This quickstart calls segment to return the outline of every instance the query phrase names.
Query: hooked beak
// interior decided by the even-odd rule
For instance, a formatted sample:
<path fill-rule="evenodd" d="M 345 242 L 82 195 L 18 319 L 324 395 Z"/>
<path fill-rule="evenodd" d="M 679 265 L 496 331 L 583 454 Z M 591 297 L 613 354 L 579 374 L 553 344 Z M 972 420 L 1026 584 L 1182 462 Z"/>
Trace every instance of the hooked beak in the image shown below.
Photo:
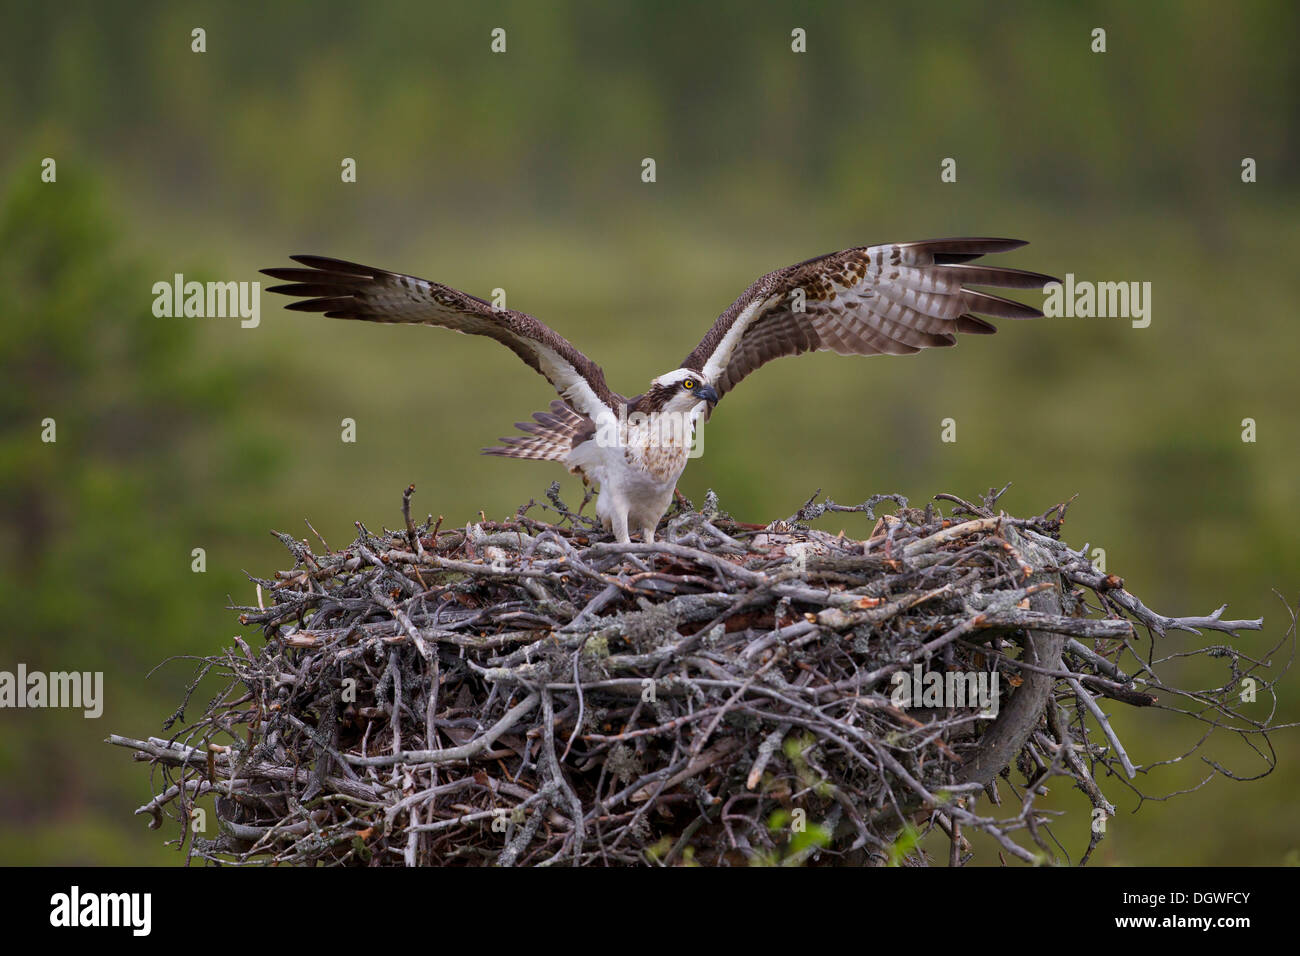
<path fill-rule="evenodd" d="M 716 390 L 712 386 L 704 385 L 697 390 L 695 394 L 700 399 L 706 402 L 711 406 L 715 405 L 719 400 L 719 396 Z"/>

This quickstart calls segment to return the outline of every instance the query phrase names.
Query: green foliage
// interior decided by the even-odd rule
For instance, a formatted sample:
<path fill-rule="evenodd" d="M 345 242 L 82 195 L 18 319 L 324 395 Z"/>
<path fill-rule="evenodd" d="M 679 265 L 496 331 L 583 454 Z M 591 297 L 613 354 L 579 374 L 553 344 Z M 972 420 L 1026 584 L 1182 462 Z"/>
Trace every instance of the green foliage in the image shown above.
<path fill-rule="evenodd" d="M 106 766 L 107 783 L 96 772 L 71 792 L 60 775 L 25 771 L 21 802 L 11 804 L 0 848 L 22 841 L 29 820 L 57 801 L 65 813 L 84 813 L 126 778 L 118 755 L 102 753 L 103 724 L 129 719 L 153 733 L 167 712 L 142 693 L 144 674 L 166 655 L 205 645 L 230 625 L 222 606 L 236 575 L 192 573 L 191 549 L 217 547 L 241 509 L 228 499 L 209 458 L 232 458 L 243 462 L 242 481 L 261 482 L 269 474 L 266 436 L 251 428 L 238 385 L 249 369 L 235 364 L 203 367 L 193 321 L 155 318 L 151 312 L 153 269 L 118 253 L 119 236 L 94 187 L 84 180 L 46 185 L 29 176 L 11 183 L 0 207 L 0 279 L 7 321 L 0 324 L 0 407 L 0 607 L 9 626 L 0 645 L 6 670 L 23 661 L 32 669 L 104 671 L 107 707 L 98 727 L 76 715 L 45 712 L 23 732 L 4 735 L 0 758 L 6 766 L 40 767 L 43 755 L 71 748 L 76 764 Z M 200 457 L 189 451 L 196 442 L 206 450 Z"/>
<path fill-rule="evenodd" d="M 782 751 L 793 767 L 798 777 L 801 790 L 807 790 L 820 797 L 829 797 L 833 791 L 831 785 L 815 771 L 808 761 L 806 754 L 815 743 L 815 738 L 810 734 L 790 734 L 782 743 Z"/>
<path fill-rule="evenodd" d="M 921 833 L 908 822 L 902 829 L 897 837 L 888 849 L 888 865 L 892 867 L 901 866 L 904 860 L 916 853 L 920 845 L 921 839 Z"/>
<path fill-rule="evenodd" d="M 777 850 L 769 854 L 760 854 L 754 861 L 754 865 L 802 865 L 810 851 L 815 848 L 824 848 L 831 843 L 832 834 L 829 829 L 818 823 L 806 821 L 796 828 L 793 811 L 785 808 L 774 811 L 770 816 L 768 822 L 769 829 L 776 838 L 787 837 L 786 842 Z"/>

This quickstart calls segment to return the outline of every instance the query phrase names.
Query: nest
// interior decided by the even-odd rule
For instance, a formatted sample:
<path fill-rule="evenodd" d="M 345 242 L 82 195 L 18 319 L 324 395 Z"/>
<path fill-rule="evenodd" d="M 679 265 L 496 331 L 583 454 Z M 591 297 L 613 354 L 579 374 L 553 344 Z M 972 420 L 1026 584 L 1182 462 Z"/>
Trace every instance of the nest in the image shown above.
<path fill-rule="evenodd" d="M 564 504 L 551 486 L 552 524 L 532 516 L 532 501 L 512 520 L 444 529 L 430 518 L 417 527 L 403 495 L 404 527 L 375 535 L 358 522 L 358 538 L 342 551 L 280 534 L 294 567 L 256 581 L 258 606 L 238 608 L 242 624 L 259 628 L 266 643 L 256 652 L 244 641 L 201 662 L 189 693 L 206 677 L 222 683 L 196 722 L 173 714 L 168 738 L 110 737 L 156 769 L 155 798 L 136 812 L 178 821 L 186 859 L 319 865 L 674 865 L 924 863 L 940 842 L 951 863 L 969 862 L 979 846 L 1029 862 L 1058 858 L 1064 849 L 1035 800 L 1050 776 L 1070 777 L 1096 812 L 1077 815 L 1085 862 L 1105 830 L 1091 824 L 1116 812 L 1101 785 L 1139 772 L 1099 705 L 1102 698 L 1141 708 L 1188 700 L 1187 717 L 1253 735 L 1269 729 L 1233 712 L 1241 682 L 1264 666 L 1229 646 L 1199 648 L 1228 662 L 1229 678 L 1213 691 L 1181 691 L 1156 673 L 1167 659 L 1137 646 L 1140 628 L 1153 643 L 1170 631 L 1259 629 L 1261 621 L 1161 617 L 1058 538 L 1066 505 L 1026 519 L 998 513 L 993 491 L 978 504 L 945 494 L 921 511 L 890 495 L 849 507 L 813 498 L 791 518 L 762 527 L 733 521 L 711 497 L 700 511 L 680 499 L 653 543 L 616 544 Z M 834 512 L 863 512 L 876 523 L 867 541 L 808 529 L 807 521 Z M 213 840 L 189 833 L 195 802 L 212 793 L 221 830 Z M 884 500 L 896 513 L 876 518 Z"/>

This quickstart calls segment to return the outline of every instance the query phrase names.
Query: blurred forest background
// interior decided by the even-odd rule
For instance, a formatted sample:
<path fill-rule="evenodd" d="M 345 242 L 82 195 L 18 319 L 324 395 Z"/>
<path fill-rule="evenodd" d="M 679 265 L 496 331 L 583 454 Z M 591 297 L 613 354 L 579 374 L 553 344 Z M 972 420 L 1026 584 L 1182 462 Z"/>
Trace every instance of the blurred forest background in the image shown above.
<path fill-rule="evenodd" d="M 365 326 L 283 311 L 279 297 L 265 295 L 259 328 L 220 318 L 154 318 L 152 284 L 172 278 L 254 281 L 293 252 L 329 254 L 430 277 L 482 296 L 504 287 L 510 306 L 539 315 L 603 364 L 613 387 L 632 395 L 683 358 L 714 318 L 759 274 L 827 251 L 866 243 L 954 235 L 1009 235 L 1033 242 L 997 263 L 1092 280 L 1152 282 L 1153 322 L 1143 330 L 1122 319 L 1044 319 L 905 359 L 803 358 L 771 365 L 724 402 L 680 488 L 698 502 L 710 487 L 740 520 L 787 517 L 817 488 L 845 503 L 898 491 L 919 505 L 943 490 L 971 497 L 1012 480 L 1003 507 L 1028 515 L 1076 494 L 1066 537 L 1106 549 L 1108 569 L 1163 613 L 1266 617 L 1266 629 L 1236 643 L 1260 655 L 1285 633 L 1300 580 L 1295 534 L 1297 406 L 1300 96 L 1300 7 L 1287 3 L 874 4 L 859 3 L 351 3 L 4 3 L 0 46 L 0 509 L 0 668 L 104 670 L 108 703 L 98 721 L 55 710 L 0 712 L 0 863 L 172 863 L 179 859 L 133 810 L 151 797 L 146 770 L 101 741 L 110 732 L 159 735 L 193 668 L 183 659 L 150 672 L 166 655 L 211 654 L 239 630 L 228 604 L 255 600 L 244 570 L 266 575 L 287 560 L 270 527 L 306 536 L 305 517 L 336 547 L 354 537 L 353 521 L 396 526 L 402 487 L 416 482 L 415 508 L 463 525 L 480 511 L 504 518 L 559 476 L 572 503 L 580 489 L 558 466 L 480 457 L 478 451 L 553 398 L 547 385 L 492 342 L 423 329 Z M 1280 770 L 1259 783 L 1216 780 L 1197 793 L 1145 804 L 1113 780 L 1107 790 L 1121 805 L 1096 862 L 1113 864 L 1296 863 L 1300 852 L 1300 737 L 1286 730 L 1275 737 Z M 1112 705 L 1136 762 L 1173 757 L 1200 736 L 1199 724 Z M 1195 758 L 1136 781 L 1156 796 L 1193 786 L 1210 768 Z M 1061 791 L 1052 804 L 1072 812 L 1055 829 L 1075 857 L 1086 844 L 1086 801 Z M 1204 753 L 1248 777 L 1265 764 L 1237 738 L 1217 736 Z M 1281 717 L 1299 719 L 1295 674 L 1282 683 Z M 1217 684 L 1226 671 L 1186 667 L 1183 684 Z M 833 524 L 862 537 L 870 524 L 853 514 Z M 942 158 L 957 159 L 958 182 L 940 183 Z M 43 418 L 57 419 L 57 444 L 40 442 Z M 1242 158 L 1258 161 L 1258 183 L 1241 182 Z M 507 53 L 489 52 L 494 27 L 507 30 Z M 343 157 L 357 160 L 357 183 L 340 182 Z M 958 441 L 940 442 L 943 418 L 957 419 Z M 357 443 L 340 441 L 340 421 L 357 420 Z M 657 183 L 641 182 L 642 158 L 657 160 Z M 207 573 L 191 572 L 191 549 L 206 549 Z M 43 158 L 57 160 L 57 183 L 40 181 Z M 807 30 L 807 53 L 791 52 L 793 28 Z M 1107 53 L 1091 52 L 1093 28 L 1107 30 Z M 1241 441 L 1243 418 L 1257 420 L 1258 442 Z M 206 29 L 206 53 L 191 52 L 193 28 Z M 1161 652 L 1200 643 L 1174 633 Z"/>

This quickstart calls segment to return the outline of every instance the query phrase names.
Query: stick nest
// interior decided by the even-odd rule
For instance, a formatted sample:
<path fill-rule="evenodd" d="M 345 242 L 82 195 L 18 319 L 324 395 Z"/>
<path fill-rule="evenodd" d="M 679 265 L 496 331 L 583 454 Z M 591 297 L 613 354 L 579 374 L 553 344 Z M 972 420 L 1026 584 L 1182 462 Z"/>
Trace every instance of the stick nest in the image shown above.
<path fill-rule="evenodd" d="M 477 521 L 456 530 L 410 519 L 411 487 L 403 496 L 404 527 L 376 535 L 357 522 L 358 538 L 341 551 L 279 533 L 295 564 L 257 583 L 258 605 L 236 609 L 265 639 L 257 652 L 246 641 L 202 661 L 168 738 L 110 738 L 156 769 L 156 797 L 136 812 L 179 821 L 186 859 L 319 865 L 672 865 L 925 863 L 937 852 L 959 865 L 982 853 L 1037 862 L 1065 854 L 1036 800 L 1050 776 L 1067 776 L 1096 811 L 1069 818 L 1088 858 L 1102 835 L 1092 823 L 1115 813 L 1101 786 L 1147 770 L 1133 764 L 1099 704 L 1171 708 L 1215 728 L 1259 736 L 1270 728 L 1234 711 L 1242 680 L 1264 666 L 1231 646 L 1180 647 L 1166 658 L 1151 652 L 1167 633 L 1259 629 L 1261 621 L 1161 617 L 1058 538 L 1066 505 L 1026 519 L 998 513 L 993 491 L 977 504 L 944 494 L 950 515 L 888 495 L 849 507 L 813 498 L 791 518 L 762 527 L 738 523 L 719 511 L 712 494 L 699 512 L 682 498 L 661 526 L 657 543 L 616 544 L 561 502 L 554 484 L 548 494 L 554 524 L 532 517 L 532 501 L 510 522 Z M 1156 674 L 1165 660 L 1191 652 L 1222 658 L 1229 672 L 1221 687 L 1183 692 Z M 808 521 L 835 512 L 864 512 L 876 525 L 866 541 L 809 529 Z M 195 803 L 214 795 L 217 839 L 189 834 Z M 221 681 L 198 721 L 184 722 L 184 708 L 204 677 Z M 915 680 L 946 681 L 947 697 L 910 699 Z M 896 513 L 876 518 L 882 500 Z M 995 687 L 991 702 L 972 691 Z"/>

